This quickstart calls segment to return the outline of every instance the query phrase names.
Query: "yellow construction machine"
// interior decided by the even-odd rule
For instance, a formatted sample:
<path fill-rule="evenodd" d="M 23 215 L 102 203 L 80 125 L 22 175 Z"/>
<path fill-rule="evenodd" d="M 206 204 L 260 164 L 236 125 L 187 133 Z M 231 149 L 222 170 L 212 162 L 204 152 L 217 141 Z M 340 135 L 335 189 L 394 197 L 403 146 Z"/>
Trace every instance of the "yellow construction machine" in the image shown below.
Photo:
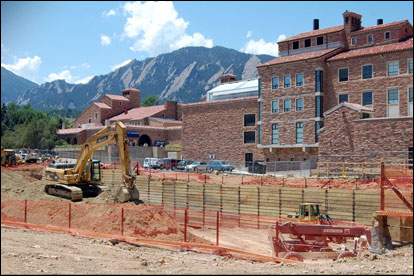
<path fill-rule="evenodd" d="M 122 172 L 122 180 L 123 184 L 116 193 L 116 197 L 119 202 L 133 201 L 139 202 L 139 192 L 135 185 L 135 177 L 132 172 L 131 163 L 128 147 L 127 131 L 125 125 L 121 122 L 116 122 L 115 131 L 108 131 L 111 126 L 107 126 L 92 136 L 83 144 L 78 158 L 75 164 L 61 163 L 52 162 L 45 170 L 45 178 L 51 180 L 59 182 L 58 184 L 52 183 L 45 185 L 45 192 L 50 195 L 58 196 L 76 201 L 81 200 L 85 195 L 92 194 L 98 194 L 105 187 L 102 183 L 100 161 L 91 159 L 93 152 L 97 149 L 115 140 L 117 146 L 119 155 Z"/>
<path fill-rule="evenodd" d="M 322 220 L 325 224 L 327 222 L 331 223 L 333 221 L 332 220 L 328 214 L 324 215 L 320 213 L 320 205 L 316 203 L 301 203 L 299 206 L 299 212 L 295 214 L 288 215 L 288 218 L 294 219 L 299 221 L 302 222 L 307 222 L 316 224 L 320 224 Z"/>
<path fill-rule="evenodd" d="M 1 148 L 1 165 L 4 166 L 9 166 L 19 164 L 21 163 L 20 159 L 16 154 L 15 150 L 11 149 L 4 149 L 2 146 Z"/>

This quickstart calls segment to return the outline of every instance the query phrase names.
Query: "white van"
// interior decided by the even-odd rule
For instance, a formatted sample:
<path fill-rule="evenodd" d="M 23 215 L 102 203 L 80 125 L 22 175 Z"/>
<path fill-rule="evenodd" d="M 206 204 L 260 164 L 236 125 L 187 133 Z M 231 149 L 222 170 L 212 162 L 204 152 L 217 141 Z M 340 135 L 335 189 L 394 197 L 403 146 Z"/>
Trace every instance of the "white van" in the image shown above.
<path fill-rule="evenodd" d="M 160 159 L 156 158 L 145 158 L 144 161 L 143 168 L 150 168 L 155 169 L 160 168 L 162 161 Z"/>

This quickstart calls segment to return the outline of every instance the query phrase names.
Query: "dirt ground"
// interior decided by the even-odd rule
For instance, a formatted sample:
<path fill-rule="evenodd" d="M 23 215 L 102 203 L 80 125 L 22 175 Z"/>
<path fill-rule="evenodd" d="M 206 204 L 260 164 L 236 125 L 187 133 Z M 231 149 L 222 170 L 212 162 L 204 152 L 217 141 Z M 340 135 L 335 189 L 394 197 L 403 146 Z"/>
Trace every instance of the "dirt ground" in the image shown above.
<path fill-rule="evenodd" d="M 346 259 L 337 261 L 325 260 L 311 263 L 295 264 L 287 264 L 265 263 L 236 259 L 231 257 L 163 249 L 147 246 L 137 246 L 124 242 L 112 243 L 108 240 L 84 238 L 67 234 L 58 234 L 1 227 L 1 274 L 8 274 L 409 274 L 413 273 L 413 256 L 412 245 L 399 247 L 383 255 L 378 255 L 367 252 L 359 259 Z M 43 188 L 46 180 L 38 180 L 32 177 L 30 172 L 1 171 L 1 195 L 22 199 L 63 201 L 67 200 L 51 196 L 45 194 Z M 224 246 L 243 241 L 245 250 L 265 255 L 269 255 L 269 246 L 265 235 L 258 235 L 257 231 L 249 231 L 236 229 L 221 232 L 220 239 L 220 245 Z M 95 198 L 86 198 L 81 202 L 90 203 L 111 203 L 115 201 L 111 191 L 105 191 Z M 215 241 L 215 231 L 197 230 L 193 229 L 190 233 L 200 239 Z"/>

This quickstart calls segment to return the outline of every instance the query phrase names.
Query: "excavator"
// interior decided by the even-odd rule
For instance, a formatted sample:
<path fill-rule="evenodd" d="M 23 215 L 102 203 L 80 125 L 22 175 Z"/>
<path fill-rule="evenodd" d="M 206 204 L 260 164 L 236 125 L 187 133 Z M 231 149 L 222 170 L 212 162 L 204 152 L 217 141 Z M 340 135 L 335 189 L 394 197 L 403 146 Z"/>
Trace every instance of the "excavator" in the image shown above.
<path fill-rule="evenodd" d="M 78 201 L 88 194 L 98 194 L 101 189 L 103 182 L 101 176 L 100 161 L 91 159 L 93 152 L 100 147 L 115 141 L 117 146 L 119 155 L 122 172 L 122 180 L 123 184 L 116 192 L 116 198 L 121 203 L 129 201 L 139 202 L 139 192 L 135 185 L 135 177 L 132 172 L 131 163 L 128 147 L 127 132 L 125 125 L 121 122 L 117 121 L 115 125 L 115 131 L 108 131 L 111 126 L 107 126 L 90 137 L 86 141 L 82 146 L 77 160 L 75 164 L 61 163 L 51 163 L 45 170 L 45 178 L 59 183 L 49 183 L 45 185 L 45 192 L 50 195 L 66 198 L 74 201 Z"/>

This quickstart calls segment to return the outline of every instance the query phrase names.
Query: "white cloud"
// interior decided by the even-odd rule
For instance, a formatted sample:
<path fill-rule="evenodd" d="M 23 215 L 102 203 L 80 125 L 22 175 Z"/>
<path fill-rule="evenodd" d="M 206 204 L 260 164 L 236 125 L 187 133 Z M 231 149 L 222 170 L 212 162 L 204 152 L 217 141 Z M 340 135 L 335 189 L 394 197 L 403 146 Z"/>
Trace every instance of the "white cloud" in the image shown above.
<path fill-rule="evenodd" d="M 246 35 L 246 38 L 250 38 L 252 34 L 252 31 L 249 30 Z"/>
<path fill-rule="evenodd" d="M 75 84 L 85 84 L 89 82 L 94 76 L 88 76 L 88 77 L 75 81 Z"/>
<path fill-rule="evenodd" d="M 115 10 L 112 9 L 108 11 L 105 11 L 101 14 L 104 14 L 102 15 L 106 17 L 113 16 L 117 14 Z"/>
<path fill-rule="evenodd" d="M 276 42 L 265 42 L 262 38 L 257 41 L 256 41 L 252 39 L 250 40 L 242 47 L 240 51 L 251 54 L 266 54 L 274 56 L 278 56 L 278 51 L 279 51 L 277 42 L 281 41 L 287 38 L 286 37 L 286 36 L 282 34 L 281 36 L 280 34 Z"/>
<path fill-rule="evenodd" d="M 82 68 L 89 69 L 91 66 L 87 63 L 82 63 L 81 66 Z"/>
<path fill-rule="evenodd" d="M 5 64 L 1 63 L 1 67 L 2 66 L 16 74 L 32 81 L 35 81 L 41 62 L 41 58 L 37 56 L 33 57 L 34 58 L 29 57 L 20 59 L 19 58 L 15 64 Z"/>
<path fill-rule="evenodd" d="M 53 73 L 49 74 L 47 78 L 44 78 L 45 81 L 50 82 L 54 81 L 55 80 L 59 80 L 63 79 L 67 82 L 69 83 L 73 83 L 74 80 L 69 70 L 65 70 L 59 73 Z"/>
<path fill-rule="evenodd" d="M 105 35 L 101 35 L 101 45 L 105 46 L 110 44 L 111 42 L 111 38 Z"/>
<path fill-rule="evenodd" d="M 134 44 L 129 48 L 133 51 L 143 51 L 147 52 L 151 55 L 155 55 L 175 50 L 182 47 L 191 46 L 198 46 L 213 47 L 213 39 L 206 39 L 201 33 L 195 33 L 192 35 L 185 33 L 189 23 L 182 18 L 178 17 L 178 14 L 174 7 L 173 3 L 168 1 L 160 1 L 158 2 L 129 2 L 124 5 L 124 15 L 129 16 L 124 27 L 124 32 L 122 36 L 135 40 Z"/>
<path fill-rule="evenodd" d="M 133 60 L 131 59 L 129 59 L 117 65 L 111 66 L 112 71 L 116 71 L 115 70 L 128 64 Z"/>

